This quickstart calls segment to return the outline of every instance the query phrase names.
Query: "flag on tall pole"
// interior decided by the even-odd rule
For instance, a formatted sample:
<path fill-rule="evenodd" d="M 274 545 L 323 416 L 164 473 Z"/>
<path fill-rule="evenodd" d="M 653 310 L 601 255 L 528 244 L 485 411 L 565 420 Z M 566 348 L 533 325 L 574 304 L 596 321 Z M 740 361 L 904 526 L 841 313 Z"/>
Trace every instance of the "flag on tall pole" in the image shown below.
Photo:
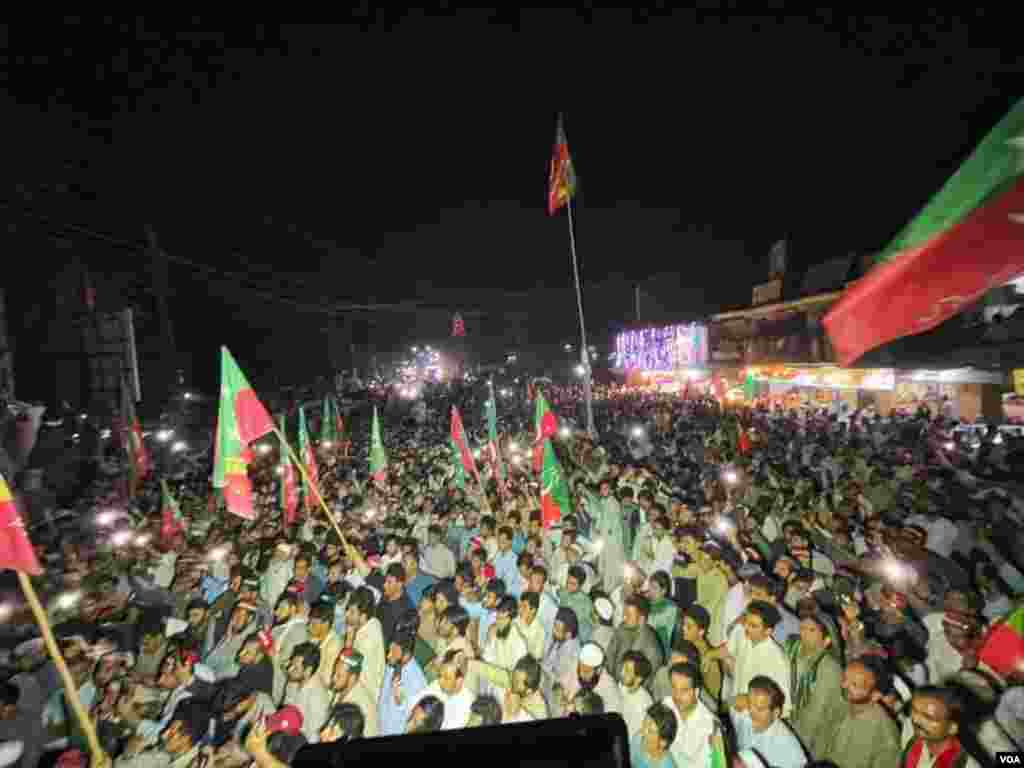
<path fill-rule="evenodd" d="M 535 401 L 535 436 L 533 462 L 535 473 L 540 474 L 544 463 L 544 441 L 555 436 L 558 430 L 558 424 L 555 415 L 541 392 L 537 389 Z"/>
<path fill-rule="evenodd" d="M 472 453 L 469 448 L 460 414 L 456 406 L 452 406 L 451 414 L 450 437 L 463 472 L 472 476 L 479 481 L 478 471 Z"/>
<path fill-rule="evenodd" d="M 121 438 L 122 444 L 125 450 L 129 472 L 128 477 L 128 498 L 133 497 L 141 483 L 147 475 L 149 470 L 149 457 L 143 440 L 141 426 L 138 420 L 131 391 L 126 378 L 122 374 L 121 381 L 121 412 L 118 427 L 123 430 Z"/>
<path fill-rule="evenodd" d="M 279 436 L 279 466 L 280 488 L 282 515 L 285 525 L 291 526 L 296 522 L 298 514 L 299 498 L 299 491 L 295 468 L 290 458 L 288 448 L 283 438 Z M 280 419 L 280 436 L 285 435 L 286 420 L 283 414 Z"/>
<path fill-rule="evenodd" d="M 1024 99 L 1020 100 L 984 139 L 935 196 L 877 257 L 875 267 L 849 287 L 823 320 L 840 365 L 849 365 L 868 351 L 899 338 L 931 330 L 969 306 L 987 292 L 1024 273 Z"/>
<path fill-rule="evenodd" d="M 570 498 L 567 482 L 552 445 L 550 438 L 544 438 L 542 451 L 543 461 L 541 476 L 541 504 L 542 520 L 544 528 L 549 528 L 555 523 L 561 520 L 562 516 L 570 511 Z"/>
<path fill-rule="evenodd" d="M 162 520 L 160 532 L 161 539 L 165 542 L 169 542 L 177 535 L 185 532 L 185 522 L 179 504 L 172 494 L 165 480 L 161 480 L 162 500 L 161 506 Z"/>
<path fill-rule="evenodd" d="M 224 488 L 225 501 L 229 512 L 252 521 L 256 516 L 252 506 L 251 485 L 247 473 L 248 464 L 251 459 L 250 444 L 267 433 L 273 431 L 273 422 L 227 348 L 222 346 L 221 367 L 221 384 L 213 480 L 214 488 Z"/>
<path fill-rule="evenodd" d="M 14 499 L 4 477 L 0 473 L 0 569 L 11 569 L 35 576 L 39 575 L 43 572 Z"/>
<path fill-rule="evenodd" d="M 561 208 L 566 205 L 575 193 L 576 183 L 576 177 L 561 114 L 559 114 L 557 123 L 555 140 L 553 146 L 549 172 L 548 209 L 549 215 L 553 215 Z"/>
<path fill-rule="evenodd" d="M 371 477 L 376 481 L 383 481 L 387 472 L 388 460 L 382 439 L 377 409 L 375 405 L 373 412 L 373 416 L 371 428 L 369 459 Z"/>
<path fill-rule="evenodd" d="M 318 483 L 318 470 L 315 453 L 307 428 L 304 410 L 300 405 L 298 426 L 299 434 L 299 455 L 305 467 L 307 479 L 304 496 L 307 512 L 312 512 L 317 504 L 315 492 L 311 486 Z"/>

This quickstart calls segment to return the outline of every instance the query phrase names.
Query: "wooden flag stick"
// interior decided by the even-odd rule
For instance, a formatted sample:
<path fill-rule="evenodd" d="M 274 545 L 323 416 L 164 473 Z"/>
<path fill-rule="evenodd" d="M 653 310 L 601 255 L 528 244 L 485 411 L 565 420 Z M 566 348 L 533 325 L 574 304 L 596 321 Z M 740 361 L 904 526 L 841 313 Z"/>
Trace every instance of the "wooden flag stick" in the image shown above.
<path fill-rule="evenodd" d="M 109 758 L 101 749 L 94 726 L 79 697 L 78 690 L 54 637 L 45 611 L 40 602 L 28 575 L 21 571 L 16 571 L 19 583 L 43 637 L 46 648 L 56 667 L 64 686 L 65 697 L 70 703 L 84 733 L 92 756 L 92 767 L 97 768 L 111 764 Z"/>
<path fill-rule="evenodd" d="M 275 426 L 273 430 L 287 450 L 290 458 L 298 468 L 306 484 L 307 488 L 312 489 L 317 501 L 327 517 L 332 526 L 338 534 L 345 549 L 349 546 L 346 539 L 333 515 L 323 499 L 317 486 L 311 479 L 304 465 L 298 458 L 296 454 L 281 431 Z"/>

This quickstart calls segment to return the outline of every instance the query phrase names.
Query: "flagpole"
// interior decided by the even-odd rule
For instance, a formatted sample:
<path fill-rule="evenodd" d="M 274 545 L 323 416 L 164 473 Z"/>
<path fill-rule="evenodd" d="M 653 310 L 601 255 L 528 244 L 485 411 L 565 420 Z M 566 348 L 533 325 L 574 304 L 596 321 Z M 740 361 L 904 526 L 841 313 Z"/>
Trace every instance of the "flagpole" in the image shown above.
<path fill-rule="evenodd" d="M 580 281 L 572 212 L 573 204 L 571 194 L 567 200 L 568 221 L 570 240 L 570 245 L 573 267 L 581 336 L 581 360 L 584 370 L 584 390 L 586 421 L 587 431 L 591 438 L 596 438 L 596 433 L 593 416 L 591 370 L 587 343 L 582 300 L 582 293 Z"/>
<path fill-rule="evenodd" d="M 109 765 L 110 761 L 100 746 L 94 726 L 85 709 L 78 694 L 78 686 L 72 677 L 53 635 L 46 613 L 40 602 L 30 579 L 25 572 L 16 571 L 19 584 L 43 637 L 44 643 L 56 667 L 64 686 L 64 693 L 74 712 L 85 736 L 92 756 L 92 766 Z"/>

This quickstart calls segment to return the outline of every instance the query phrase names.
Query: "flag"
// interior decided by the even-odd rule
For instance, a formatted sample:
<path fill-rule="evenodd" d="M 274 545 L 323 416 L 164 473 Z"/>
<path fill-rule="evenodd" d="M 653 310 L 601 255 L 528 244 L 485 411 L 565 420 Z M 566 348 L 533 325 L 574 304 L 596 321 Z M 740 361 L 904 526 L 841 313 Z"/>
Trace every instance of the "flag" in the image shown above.
<path fill-rule="evenodd" d="M 308 512 L 314 511 L 318 504 L 314 487 L 318 482 L 318 470 L 315 453 L 307 429 L 304 408 L 300 406 L 299 411 L 298 439 L 299 443 L 299 456 L 305 467 L 307 479 L 305 483 L 305 506 Z"/>
<path fill-rule="evenodd" d="M 544 458 L 544 442 L 557 434 L 558 428 L 557 420 L 542 393 L 538 391 L 535 401 L 535 419 L 534 466 L 534 471 L 539 474 L 542 469 Z"/>
<path fill-rule="evenodd" d="M 569 492 L 565 477 L 550 440 L 546 437 L 543 441 L 543 465 L 541 475 L 541 503 L 542 519 L 544 528 L 549 528 L 561 519 L 562 515 L 570 511 Z"/>
<path fill-rule="evenodd" d="M 1024 606 L 1014 610 L 1001 621 L 993 625 L 986 635 L 977 654 L 978 660 L 1006 679 L 1019 671 L 1024 663 Z"/>
<path fill-rule="evenodd" d="M 505 477 L 504 467 L 502 463 L 498 443 L 496 407 L 496 400 L 492 381 L 489 386 L 489 398 L 485 402 L 485 415 L 488 427 L 488 444 L 487 448 L 489 461 L 491 465 L 492 473 L 503 495 L 505 491 L 504 485 Z"/>
<path fill-rule="evenodd" d="M 464 473 L 468 473 L 479 481 L 478 471 L 472 454 L 468 446 L 462 421 L 457 407 L 452 406 L 451 417 L 450 437 Z"/>
<path fill-rule="evenodd" d="M 562 207 L 567 204 L 575 192 L 576 178 L 561 115 L 559 114 L 556 130 L 556 135 L 553 147 L 549 175 L 548 208 L 549 215 L 553 215 Z"/>
<path fill-rule="evenodd" d="M 252 506 L 251 485 L 247 473 L 247 467 L 251 457 L 249 444 L 273 430 L 273 422 L 227 348 L 222 346 L 221 381 L 213 481 L 214 487 L 225 489 L 225 501 L 229 512 L 246 519 L 254 520 L 256 516 Z"/>
<path fill-rule="evenodd" d="M 280 443 L 279 450 L 279 469 L 281 506 L 284 523 L 290 527 L 296 522 L 299 503 L 299 490 L 295 468 L 291 460 L 287 445 L 283 438 L 279 438 Z M 286 435 L 286 422 L 285 417 L 281 415 L 280 422 L 280 435 Z"/>
<path fill-rule="evenodd" d="M 743 455 L 749 455 L 752 450 L 752 443 L 746 431 L 742 425 L 737 424 L 738 435 L 737 446 L 738 452 Z"/>
<path fill-rule="evenodd" d="M 840 365 L 849 365 L 870 350 L 893 340 L 931 330 L 972 304 L 985 293 L 1024 272 L 1024 98 L 995 127 L 925 207 L 876 258 L 876 266 L 847 289 L 823 320 Z"/>
<path fill-rule="evenodd" d="M 757 397 L 757 386 L 753 375 L 748 372 L 744 381 L 744 394 L 745 398 L 748 402 L 752 402 Z"/>
<path fill-rule="evenodd" d="M 162 496 L 161 513 L 162 511 L 161 539 L 168 542 L 178 534 L 185 532 L 185 522 L 178 503 L 171 493 L 165 479 L 161 480 Z"/>
<path fill-rule="evenodd" d="M 373 412 L 373 418 L 371 428 L 369 459 L 371 477 L 378 482 L 383 481 L 387 471 L 388 464 L 388 460 L 382 440 L 377 409 L 375 405 Z"/>
<path fill-rule="evenodd" d="M 122 444 L 126 452 L 129 473 L 128 478 L 128 498 L 133 497 L 139 485 L 145 478 L 149 470 L 149 457 L 143 441 L 141 426 L 136 415 L 133 398 L 126 378 L 122 374 L 121 381 L 121 389 L 122 399 L 120 419 L 118 425 L 123 432 Z"/>
<path fill-rule="evenodd" d="M 9 569 L 23 572 L 37 577 L 42 571 L 18 508 L 4 477 L 0 474 L 0 528 L 0 569 Z"/>
<path fill-rule="evenodd" d="M 452 330 L 452 337 L 465 337 L 466 333 L 465 326 L 463 319 L 459 313 L 455 313 L 453 317 Z"/>
<path fill-rule="evenodd" d="M 454 475 L 454 479 L 456 487 L 463 490 L 465 486 L 465 480 L 466 474 L 461 453 L 454 439 L 450 435 L 449 440 L 452 453 L 452 460 L 455 471 Z"/>
<path fill-rule="evenodd" d="M 337 441 L 338 437 L 337 432 L 337 424 L 332 413 L 332 400 L 329 395 L 325 395 L 321 417 L 321 425 L 320 440 L 321 444 L 328 444 Z"/>

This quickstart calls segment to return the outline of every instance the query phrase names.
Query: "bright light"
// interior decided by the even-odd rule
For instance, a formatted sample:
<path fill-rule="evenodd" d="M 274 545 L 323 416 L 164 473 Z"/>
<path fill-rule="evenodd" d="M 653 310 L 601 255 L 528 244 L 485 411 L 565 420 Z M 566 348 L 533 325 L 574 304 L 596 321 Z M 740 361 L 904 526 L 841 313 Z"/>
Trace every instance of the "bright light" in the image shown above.
<path fill-rule="evenodd" d="M 952 441 L 947 441 L 944 446 L 946 451 L 953 451 L 956 447 L 954 442 Z"/>
<path fill-rule="evenodd" d="M 992 443 L 997 444 L 1002 444 L 1003 442 L 1003 438 L 1001 434 L 997 434 L 993 439 Z"/>
<path fill-rule="evenodd" d="M 510 396 L 511 392 L 507 389 L 502 389 L 501 391 L 501 395 L 505 397 L 506 397 Z"/>
<path fill-rule="evenodd" d="M 411 348 L 411 351 L 414 353 L 418 353 L 419 349 L 419 348 L 415 346 Z"/>
<path fill-rule="evenodd" d="M 73 441 L 74 440 L 76 440 L 80 439 L 80 435 L 79 433 L 74 433 L 72 436 Z"/>
<path fill-rule="evenodd" d="M 163 442 L 167 442 L 172 438 L 174 434 L 174 430 L 168 429 L 164 429 L 157 432 L 156 437 L 158 441 Z"/>
<path fill-rule="evenodd" d="M 70 593 L 64 593 L 57 598 L 57 607 L 62 610 L 69 610 L 77 604 L 81 596 L 80 592 L 72 592 Z"/>
<path fill-rule="evenodd" d="M 564 348 L 566 352 L 571 352 L 573 348 L 574 347 L 570 344 L 565 344 Z"/>
<path fill-rule="evenodd" d="M 172 452 L 177 453 L 183 451 L 187 448 L 187 444 L 183 441 L 178 441 L 173 444 L 172 448 Z"/>
<path fill-rule="evenodd" d="M 119 531 L 111 537 L 112 544 L 116 547 L 122 547 L 127 545 L 132 540 L 132 534 L 128 531 Z"/>
<path fill-rule="evenodd" d="M 516 455 L 511 458 L 512 463 L 518 466 L 519 465 L 521 464 L 522 458 L 520 455 Z"/>
<path fill-rule="evenodd" d="M 716 530 L 723 534 L 727 534 L 731 532 L 732 528 L 731 524 L 727 520 L 721 519 L 715 525 Z"/>
<path fill-rule="evenodd" d="M 891 581 L 897 582 L 905 580 L 908 576 L 908 570 L 901 562 L 893 560 L 886 563 L 883 566 L 887 577 Z"/>
<path fill-rule="evenodd" d="M 192 393 L 190 392 L 185 392 L 184 395 L 184 399 L 188 400 L 192 398 Z"/>
<path fill-rule="evenodd" d="M 0 604 L 0 622 L 5 622 L 9 620 L 12 616 L 14 612 L 13 607 L 9 604 Z"/>
<path fill-rule="evenodd" d="M 431 352 L 432 350 L 432 349 L 428 344 L 425 348 L 427 352 Z"/>
<path fill-rule="evenodd" d="M 571 430 L 567 427 L 562 427 L 559 432 L 561 438 L 567 438 L 571 436 Z"/>
<path fill-rule="evenodd" d="M 104 439 L 110 439 L 112 436 L 112 431 L 109 429 L 103 429 L 101 432 L 101 438 Z"/>
<path fill-rule="evenodd" d="M 80 414 L 80 418 L 83 420 L 87 420 L 88 418 L 88 414 L 84 412 Z"/>
<path fill-rule="evenodd" d="M 642 438 L 645 433 L 643 427 L 639 426 L 635 426 L 632 431 L 632 435 L 637 438 Z"/>
<path fill-rule="evenodd" d="M 257 446 L 257 450 L 262 456 L 271 452 L 271 448 L 267 443 L 262 443 Z"/>
<path fill-rule="evenodd" d="M 585 373 L 585 367 L 581 364 L 577 364 L 574 368 L 575 375 L 582 377 Z"/>
<path fill-rule="evenodd" d="M 284 467 L 279 465 L 275 469 L 275 473 L 280 476 L 284 473 Z"/>
<path fill-rule="evenodd" d="M 326 440 L 321 443 L 322 447 L 327 448 L 331 448 L 333 444 L 331 440 Z"/>
<path fill-rule="evenodd" d="M 726 483 L 731 484 L 735 484 L 738 480 L 738 476 L 736 472 L 732 470 L 728 470 L 723 474 L 723 478 Z"/>
<path fill-rule="evenodd" d="M 217 562 L 223 560 L 227 556 L 228 552 L 227 547 L 218 547 L 210 551 L 208 558 L 212 561 Z"/>
<path fill-rule="evenodd" d="M 151 540 L 151 535 L 147 534 L 137 536 L 135 541 L 135 545 L 141 547 L 147 546 Z"/>
<path fill-rule="evenodd" d="M 102 512 L 97 515 L 96 520 L 97 524 L 101 526 L 107 526 L 113 523 L 116 518 L 115 513 L 107 511 L 108 512 Z"/>
<path fill-rule="evenodd" d="M 604 544 L 603 539 L 599 539 L 594 543 L 594 547 L 595 553 L 599 553 L 603 550 Z"/>

